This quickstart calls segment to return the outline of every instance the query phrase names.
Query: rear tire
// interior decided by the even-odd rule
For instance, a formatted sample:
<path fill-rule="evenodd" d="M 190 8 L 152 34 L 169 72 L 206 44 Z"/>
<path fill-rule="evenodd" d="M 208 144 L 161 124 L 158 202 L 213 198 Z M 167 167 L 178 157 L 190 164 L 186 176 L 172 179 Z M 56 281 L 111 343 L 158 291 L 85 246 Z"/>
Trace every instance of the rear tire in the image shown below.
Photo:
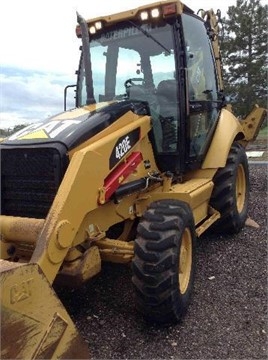
<path fill-rule="evenodd" d="M 230 152 L 228 156 L 226 167 L 219 169 L 214 177 L 214 187 L 211 199 L 210 205 L 221 213 L 221 217 L 213 226 L 212 230 L 216 232 L 229 233 L 238 233 L 244 225 L 247 218 L 249 195 L 249 174 L 247 157 L 244 148 L 238 143 L 234 143 L 231 148 Z"/>
<path fill-rule="evenodd" d="M 133 274 L 132 281 L 134 285 L 137 309 L 143 314 L 146 319 L 160 323 L 177 322 L 186 311 L 189 303 L 191 293 L 193 288 L 195 261 L 195 242 L 196 242 L 194 221 L 190 207 L 186 203 L 175 200 L 161 200 L 151 204 L 149 208 L 145 213 L 138 227 L 137 232 L 138 233 L 134 248 L 135 254 L 132 264 Z"/>

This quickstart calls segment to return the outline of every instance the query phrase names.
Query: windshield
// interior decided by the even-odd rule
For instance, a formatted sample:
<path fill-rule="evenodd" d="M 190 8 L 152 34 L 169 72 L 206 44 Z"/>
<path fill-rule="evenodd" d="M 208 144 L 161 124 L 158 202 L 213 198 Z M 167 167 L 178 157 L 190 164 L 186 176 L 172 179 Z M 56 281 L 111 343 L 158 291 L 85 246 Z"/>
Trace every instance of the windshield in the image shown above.
<path fill-rule="evenodd" d="M 146 101 L 149 106 L 152 120 L 156 149 L 160 152 L 177 152 L 178 136 L 178 103 L 174 48 L 172 26 L 166 23 L 136 25 L 129 21 L 115 26 L 102 33 L 91 36 L 90 45 L 90 52 L 93 87 L 93 96 L 96 102 L 119 101 L 127 100 L 136 101 Z M 78 106 L 85 106 L 87 99 L 83 67 L 79 71 Z"/>
<path fill-rule="evenodd" d="M 117 99 L 123 99 L 134 95 L 133 85 L 140 85 L 135 90 L 140 90 L 140 95 L 136 94 L 135 96 L 141 98 L 143 95 L 142 90 L 154 90 L 162 80 L 170 79 L 174 79 L 175 67 L 172 36 L 171 37 L 170 25 L 154 26 L 147 24 L 140 29 L 130 22 L 126 22 L 119 27 L 113 28 L 109 28 L 109 31 L 91 36 L 90 50 L 94 94 L 95 102 L 109 101 Z M 86 105 L 86 90 L 84 78 L 84 70 L 80 71 L 80 98 L 79 105 Z"/>

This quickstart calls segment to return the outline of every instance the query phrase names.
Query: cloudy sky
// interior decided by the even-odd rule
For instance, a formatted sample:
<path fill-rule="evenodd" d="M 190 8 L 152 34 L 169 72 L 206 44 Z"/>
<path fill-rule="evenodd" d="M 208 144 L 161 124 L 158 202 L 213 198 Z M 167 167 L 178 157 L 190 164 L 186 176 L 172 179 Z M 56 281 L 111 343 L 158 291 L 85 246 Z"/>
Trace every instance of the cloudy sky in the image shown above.
<path fill-rule="evenodd" d="M 76 10 L 85 18 L 89 18 L 125 10 L 154 1 L 138 0 L 99 0 L 94 3 L 98 5 L 92 6 L 95 1 L 83 0 L 9 0 L 0 2 L 0 31 L 1 35 L 0 42 L 1 49 L 0 64 L 0 128 L 9 129 L 18 124 L 26 124 L 63 111 L 63 92 L 66 85 L 75 83 L 76 79 L 74 74 L 78 65 L 80 40 L 75 37 L 76 15 Z M 184 2 L 195 11 L 201 8 L 206 10 L 212 8 L 216 11 L 215 0 L 188 0 Z M 230 5 L 236 5 L 236 0 L 226 0 L 218 3 L 224 16 Z"/>

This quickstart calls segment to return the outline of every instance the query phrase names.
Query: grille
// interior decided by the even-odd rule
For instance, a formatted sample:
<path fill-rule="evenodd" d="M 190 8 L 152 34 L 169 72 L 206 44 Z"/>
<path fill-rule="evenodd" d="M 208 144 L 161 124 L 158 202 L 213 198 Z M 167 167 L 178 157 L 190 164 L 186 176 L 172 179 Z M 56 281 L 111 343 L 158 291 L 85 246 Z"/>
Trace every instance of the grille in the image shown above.
<path fill-rule="evenodd" d="M 63 168 L 60 154 L 58 150 L 53 148 L 39 148 L 35 148 L 5 149 L 1 150 L 1 214 L 8 215 L 35 218 L 45 218 L 51 206 L 63 176 Z"/>

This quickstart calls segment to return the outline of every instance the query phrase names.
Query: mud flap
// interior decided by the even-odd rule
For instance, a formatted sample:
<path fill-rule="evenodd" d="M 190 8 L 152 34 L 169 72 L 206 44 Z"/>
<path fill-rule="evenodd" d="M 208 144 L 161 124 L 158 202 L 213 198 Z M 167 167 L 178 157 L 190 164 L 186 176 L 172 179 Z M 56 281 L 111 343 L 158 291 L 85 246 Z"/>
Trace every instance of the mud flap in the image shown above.
<path fill-rule="evenodd" d="M 80 336 L 73 322 L 44 275 L 37 264 L 21 264 L 0 260 L 1 314 L 1 359 L 89 359 L 89 352 L 86 344 Z"/>

